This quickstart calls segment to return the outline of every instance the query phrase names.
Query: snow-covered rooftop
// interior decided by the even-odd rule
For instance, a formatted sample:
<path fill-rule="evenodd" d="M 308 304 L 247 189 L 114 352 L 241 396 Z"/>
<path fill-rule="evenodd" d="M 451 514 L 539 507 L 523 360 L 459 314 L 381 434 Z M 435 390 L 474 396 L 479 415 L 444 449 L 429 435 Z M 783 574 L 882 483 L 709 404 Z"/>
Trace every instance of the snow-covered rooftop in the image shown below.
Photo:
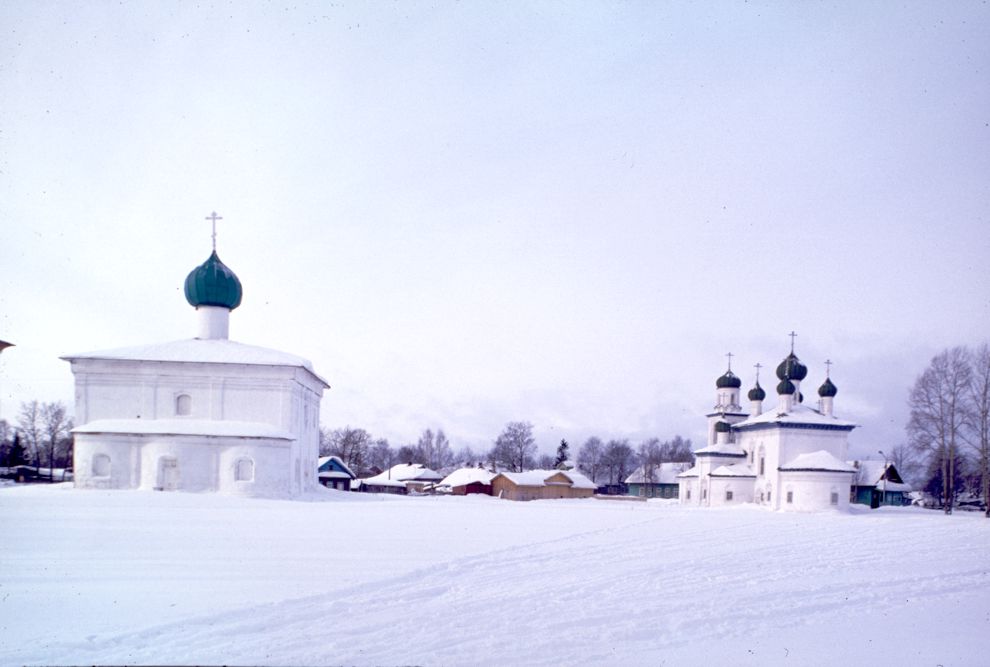
<path fill-rule="evenodd" d="M 562 475 L 571 481 L 571 488 L 580 488 L 593 489 L 597 488 L 596 484 L 582 474 L 572 470 L 531 470 L 522 472 L 504 472 L 500 474 L 519 486 L 544 486 L 548 484 L 548 479 L 556 475 Z"/>
<path fill-rule="evenodd" d="M 833 416 L 827 416 L 808 406 L 801 403 L 795 403 L 789 412 L 779 412 L 777 405 L 759 415 L 751 417 L 732 426 L 733 430 L 741 430 L 763 426 L 776 425 L 786 426 L 791 425 L 808 425 L 846 429 L 850 430 L 856 427 L 855 423 L 838 419 Z"/>
<path fill-rule="evenodd" d="M 69 361 L 80 359 L 99 359 L 197 363 L 217 363 L 299 367 L 305 369 L 326 385 L 326 381 L 315 372 L 310 362 L 304 358 L 276 350 L 242 343 L 226 339 L 201 339 L 195 338 L 168 342 L 66 355 L 60 358 Z"/>
<path fill-rule="evenodd" d="M 677 475 L 678 479 L 685 478 L 694 477 L 698 477 L 699 473 L 699 469 L 698 466 L 694 466 Z"/>
<path fill-rule="evenodd" d="M 716 443 L 699 449 L 694 452 L 697 455 L 722 455 L 742 457 L 745 456 L 745 452 L 738 444 L 732 443 Z"/>
<path fill-rule="evenodd" d="M 441 481 L 439 485 L 454 487 L 465 486 L 472 483 L 490 484 L 491 480 L 496 474 L 484 469 L 473 467 L 465 467 L 452 472 Z"/>
<path fill-rule="evenodd" d="M 852 484 L 859 486 L 868 486 L 881 487 L 889 491 L 911 491 L 911 486 L 907 484 L 892 481 L 889 479 L 884 480 L 884 476 L 888 467 L 892 467 L 892 464 L 878 460 L 860 460 L 847 462 L 857 468 L 857 474 Z"/>
<path fill-rule="evenodd" d="M 105 419 L 92 421 L 73 429 L 72 433 L 83 434 L 108 433 L 113 434 L 171 435 L 193 435 L 225 437 L 261 438 L 291 440 L 295 439 L 292 434 L 267 423 L 225 420 L 183 419 Z"/>
<path fill-rule="evenodd" d="M 756 477 L 755 473 L 749 465 L 744 463 L 729 465 L 724 465 L 714 469 L 711 473 L 711 477 Z"/>
<path fill-rule="evenodd" d="M 778 468 L 782 471 L 812 470 L 817 471 L 850 472 L 856 472 L 855 467 L 839 459 L 829 452 L 825 450 L 819 450 L 815 452 L 801 454 Z"/>
<path fill-rule="evenodd" d="M 442 479 L 442 475 L 420 464 L 397 464 L 390 469 L 375 476 L 362 480 L 367 484 L 389 485 L 392 482 L 421 481 L 424 482 L 435 482 Z"/>
<path fill-rule="evenodd" d="M 676 484 L 678 475 L 690 467 L 690 463 L 678 462 L 665 462 L 655 467 L 653 472 L 652 479 L 648 481 L 643 465 L 639 467 L 625 479 L 625 484 L 641 484 L 645 483 L 668 484 Z"/>
<path fill-rule="evenodd" d="M 331 455 L 318 458 L 318 468 L 322 468 L 326 464 L 332 460 L 346 472 L 332 471 L 326 471 L 320 472 L 320 477 L 330 478 L 337 476 L 348 476 L 352 479 L 357 477 L 350 468 L 343 461 L 339 456 L 334 455 Z"/>

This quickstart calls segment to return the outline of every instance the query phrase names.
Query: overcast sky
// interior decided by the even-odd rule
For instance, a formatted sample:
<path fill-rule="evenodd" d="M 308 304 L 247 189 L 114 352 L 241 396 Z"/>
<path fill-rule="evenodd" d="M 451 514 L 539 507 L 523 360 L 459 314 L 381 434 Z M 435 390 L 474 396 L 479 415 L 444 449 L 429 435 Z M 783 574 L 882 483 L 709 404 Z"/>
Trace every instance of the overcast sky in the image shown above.
<path fill-rule="evenodd" d="M 907 390 L 934 354 L 947 346 L 984 342 L 990 328 L 990 8 L 985 2 L 691 3 L 494 2 L 60 3 L 16 1 L 0 4 L 0 268 L 0 338 L 17 344 L 0 355 L 0 416 L 14 422 L 21 400 L 73 401 L 72 374 L 59 355 L 193 337 L 196 319 L 181 290 L 186 274 L 210 253 L 209 212 L 218 211 L 218 253 L 243 281 L 244 303 L 231 315 L 231 339 L 306 356 L 331 384 L 320 413 L 325 427 L 359 426 L 400 446 L 428 427 L 445 429 L 456 447 L 487 448 L 508 420 L 531 421 L 543 452 L 568 440 L 686 436 L 701 442 L 727 351 L 748 390 L 757 361 L 774 402 L 772 368 L 789 352 L 789 331 L 797 331 L 796 351 L 810 369 L 804 392 L 811 400 L 831 358 L 837 415 L 863 425 L 852 436 L 853 454 L 871 454 L 902 442 Z"/>

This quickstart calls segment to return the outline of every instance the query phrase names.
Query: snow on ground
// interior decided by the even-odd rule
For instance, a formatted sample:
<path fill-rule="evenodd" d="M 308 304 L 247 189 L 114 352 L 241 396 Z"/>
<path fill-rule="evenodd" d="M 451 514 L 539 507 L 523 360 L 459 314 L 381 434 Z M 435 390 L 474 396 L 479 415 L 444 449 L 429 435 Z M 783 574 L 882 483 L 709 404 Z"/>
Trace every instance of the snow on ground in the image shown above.
<path fill-rule="evenodd" d="M 306 502 L 236 498 L 209 494 L 79 491 L 69 485 L 0 487 L 0 663 L 401 664 L 448 665 L 486 664 L 815 665 L 847 664 L 986 665 L 990 647 L 990 523 L 974 512 L 952 515 L 908 508 L 797 515 L 744 507 L 705 510 L 657 501 L 548 500 L 519 503 L 484 497 L 403 497 L 325 492 Z"/>

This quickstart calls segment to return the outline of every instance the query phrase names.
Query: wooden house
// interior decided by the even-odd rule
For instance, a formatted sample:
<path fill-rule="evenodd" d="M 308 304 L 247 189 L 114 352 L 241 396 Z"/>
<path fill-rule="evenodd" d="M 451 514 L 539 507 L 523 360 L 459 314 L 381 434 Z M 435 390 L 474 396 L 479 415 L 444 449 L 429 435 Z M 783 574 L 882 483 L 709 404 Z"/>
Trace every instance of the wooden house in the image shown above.
<path fill-rule="evenodd" d="M 679 462 L 665 462 L 648 469 L 641 466 L 625 479 L 625 483 L 629 489 L 627 494 L 647 498 L 662 498 L 677 499 L 679 490 L 678 475 L 691 467 L 691 463 Z"/>
<path fill-rule="evenodd" d="M 326 487 L 346 491 L 351 489 L 351 483 L 356 477 L 352 470 L 337 456 L 325 456 L 318 459 L 318 477 L 319 483 Z"/>
<path fill-rule="evenodd" d="M 446 491 L 454 495 L 460 495 L 479 494 L 492 495 L 492 488 L 491 481 L 496 474 L 482 468 L 474 468 L 469 467 L 456 470 L 445 477 L 437 486 L 439 490 Z"/>
<path fill-rule="evenodd" d="M 884 505 L 904 506 L 911 504 L 911 499 L 908 494 L 913 490 L 903 480 L 893 463 L 876 460 L 850 461 L 856 469 L 856 474 L 853 479 L 850 502 L 868 505 L 874 508 Z"/>
<path fill-rule="evenodd" d="M 574 471 L 550 470 L 533 470 L 519 473 L 506 472 L 497 474 L 491 481 L 492 495 L 511 500 L 524 500 L 570 498 L 586 498 L 594 495 L 596 486 L 585 476 Z"/>

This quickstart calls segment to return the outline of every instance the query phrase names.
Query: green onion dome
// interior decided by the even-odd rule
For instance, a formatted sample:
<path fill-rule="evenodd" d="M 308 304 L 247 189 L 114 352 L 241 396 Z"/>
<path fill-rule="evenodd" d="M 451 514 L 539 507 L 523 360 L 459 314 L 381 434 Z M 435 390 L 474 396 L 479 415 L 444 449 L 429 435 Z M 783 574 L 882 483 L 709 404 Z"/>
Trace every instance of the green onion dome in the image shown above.
<path fill-rule="evenodd" d="M 242 288 L 238 278 L 219 258 L 214 250 L 209 258 L 202 264 L 189 273 L 185 281 L 184 291 L 188 302 L 194 307 L 205 306 L 214 306 L 227 308 L 233 310 L 240 305 L 242 297 Z"/>
<path fill-rule="evenodd" d="M 793 394 L 796 389 L 795 385 L 788 379 L 783 379 L 777 386 L 777 391 L 778 395 L 784 395 Z"/>
<path fill-rule="evenodd" d="M 740 388 L 742 383 L 740 379 L 733 374 L 731 370 L 729 370 L 716 380 L 716 388 Z"/>
<path fill-rule="evenodd" d="M 779 380 L 792 380 L 801 381 L 807 376 L 808 370 L 806 366 L 802 364 L 795 354 L 792 352 L 777 366 L 776 373 Z"/>
<path fill-rule="evenodd" d="M 818 393 L 820 397 L 834 397 L 837 393 L 837 388 L 828 377 L 825 381 L 818 389 Z"/>
<path fill-rule="evenodd" d="M 766 393 L 764 389 L 757 382 L 755 386 L 748 392 L 748 397 L 750 401 L 762 401 L 766 398 Z"/>
<path fill-rule="evenodd" d="M 726 433 L 730 432 L 731 428 L 730 424 L 725 421 L 718 421 L 715 425 L 715 429 L 716 433 Z"/>

